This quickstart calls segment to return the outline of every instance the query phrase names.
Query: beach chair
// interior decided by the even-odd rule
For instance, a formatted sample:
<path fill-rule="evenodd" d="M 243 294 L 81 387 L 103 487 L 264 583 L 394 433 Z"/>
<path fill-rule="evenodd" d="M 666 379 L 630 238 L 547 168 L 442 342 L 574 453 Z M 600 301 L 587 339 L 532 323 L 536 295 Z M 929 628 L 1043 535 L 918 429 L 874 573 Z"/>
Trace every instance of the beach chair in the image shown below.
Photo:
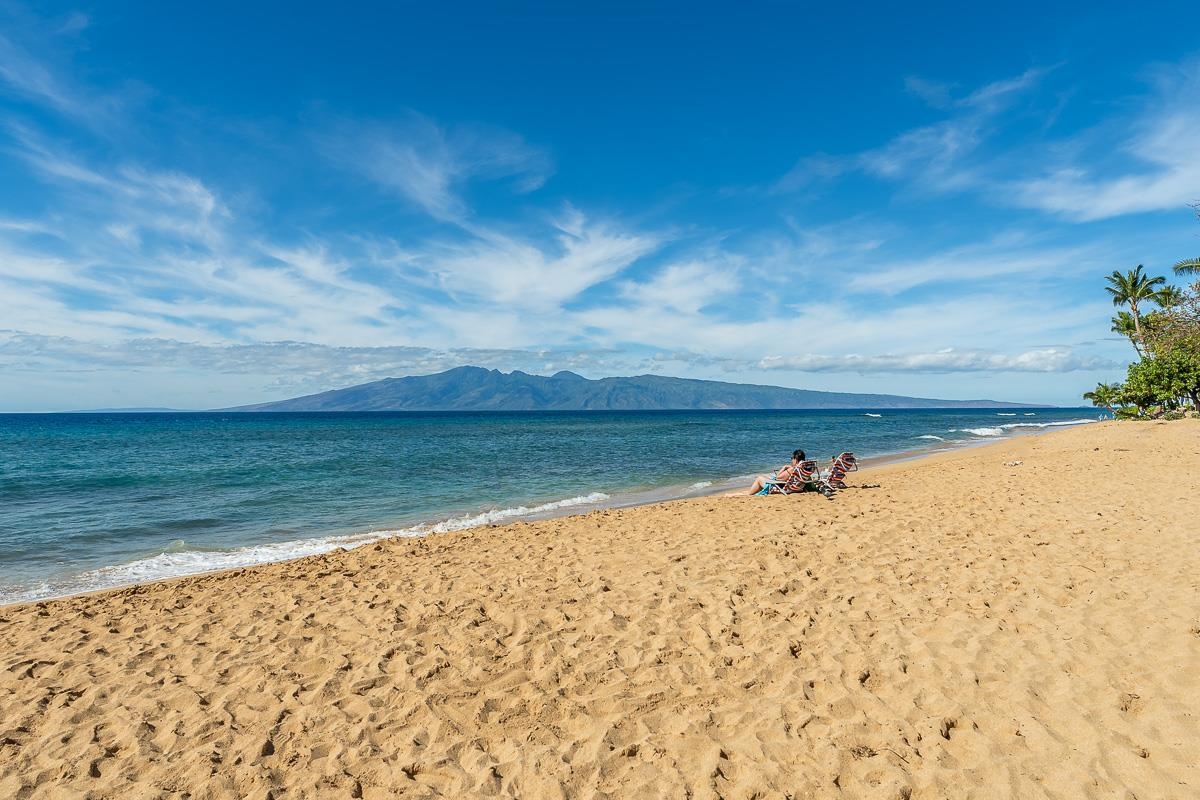
<path fill-rule="evenodd" d="M 848 488 L 843 480 L 848 472 L 858 471 L 858 460 L 852 452 L 843 452 L 831 458 L 831 465 L 828 476 L 823 480 L 831 489 L 840 490 Z"/>
<path fill-rule="evenodd" d="M 821 476 L 819 466 L 815 460 L 807 460 L 799 462 L 786 480 L 772 480 L 765 482 L 763 488 L 758 494 L 789 494 L 810 491 L 816 491 L 832 499 L 833 490 Z"/>

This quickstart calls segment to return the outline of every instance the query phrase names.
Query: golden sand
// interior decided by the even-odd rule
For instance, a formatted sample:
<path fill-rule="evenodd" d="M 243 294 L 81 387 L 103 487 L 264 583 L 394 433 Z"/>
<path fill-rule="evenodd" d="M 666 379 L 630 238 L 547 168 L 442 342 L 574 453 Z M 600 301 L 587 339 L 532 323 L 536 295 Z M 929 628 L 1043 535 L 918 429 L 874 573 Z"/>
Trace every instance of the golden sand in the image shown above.
<path fill-rule="evenodd" d="M 406 540 L 268 566 L 0 610 L 0 797 L 5 798 L 573 798 L 1200 798 L 1200 422 L 1091 425 L 858 473 L 832 503 L 818 495 L 700 499 Z"/>

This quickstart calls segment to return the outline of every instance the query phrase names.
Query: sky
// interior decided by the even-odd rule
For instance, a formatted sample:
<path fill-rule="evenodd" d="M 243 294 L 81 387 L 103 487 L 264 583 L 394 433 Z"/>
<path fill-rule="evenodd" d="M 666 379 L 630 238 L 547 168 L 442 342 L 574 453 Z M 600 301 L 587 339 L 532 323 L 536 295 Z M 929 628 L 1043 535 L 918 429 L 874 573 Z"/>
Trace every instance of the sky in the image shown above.
<path fill-rule="evenodd" d="M 18 3 L 0 0 L 0 412 L 123 407 L 213 408 L 260 402 L 467 364 L 542 374 L 568 369 L 590 378 L 647 373 L 822 390 L 1074 405 L 1099 381 L 1120 381 L 1134 349 L 1109 329 L 1114 310 L 1103 277 L 1142 263 L 1153 276 L 1200 252 L 1200 223 L 1188 204 L 1200 200 L 1200 11 L 1198 3 L 879 4 L 618 2 L 406 3 Z"/>

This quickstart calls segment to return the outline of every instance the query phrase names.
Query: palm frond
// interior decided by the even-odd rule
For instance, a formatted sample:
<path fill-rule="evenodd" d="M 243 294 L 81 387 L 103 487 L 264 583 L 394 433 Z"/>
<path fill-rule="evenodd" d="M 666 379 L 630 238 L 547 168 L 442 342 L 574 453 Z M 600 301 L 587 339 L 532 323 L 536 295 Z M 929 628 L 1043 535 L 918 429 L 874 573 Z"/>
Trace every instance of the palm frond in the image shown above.
<path fill-rule="evenodd" d="M 1182 291 L 1177 286 L 1167 285 L 1157 290 L 1152 300 L 1162 308 L 1167 309 L 1182 303 L 1184 298 Z"/>
<path fill-rule="evenodd" d="M 1173 268 L 1175 273 L 1200 273 L 1200 258 L 1192 258 L 1182 260 L 1176 263 Z"/>

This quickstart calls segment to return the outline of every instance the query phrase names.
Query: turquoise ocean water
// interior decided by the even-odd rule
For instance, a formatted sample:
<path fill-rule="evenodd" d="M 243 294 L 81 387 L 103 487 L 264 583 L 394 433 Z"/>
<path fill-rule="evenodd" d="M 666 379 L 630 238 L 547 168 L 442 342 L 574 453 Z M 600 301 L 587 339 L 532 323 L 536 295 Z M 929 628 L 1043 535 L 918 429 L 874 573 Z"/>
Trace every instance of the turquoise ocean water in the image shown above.
<path fill-rule="evenodd" d="M 797 446 L 823 461 L 843 449 L 867 458 L 936 450 L 1097 420 L 1095 409 L 796 411 L 230 414 L 218 413 L 0 415 L 0 603 L 18 602 L 317 553 L 397 535 L 418 535 L 501 521 L 687 496 L 746 485 L 751 475 L 780 466 Z"/>

